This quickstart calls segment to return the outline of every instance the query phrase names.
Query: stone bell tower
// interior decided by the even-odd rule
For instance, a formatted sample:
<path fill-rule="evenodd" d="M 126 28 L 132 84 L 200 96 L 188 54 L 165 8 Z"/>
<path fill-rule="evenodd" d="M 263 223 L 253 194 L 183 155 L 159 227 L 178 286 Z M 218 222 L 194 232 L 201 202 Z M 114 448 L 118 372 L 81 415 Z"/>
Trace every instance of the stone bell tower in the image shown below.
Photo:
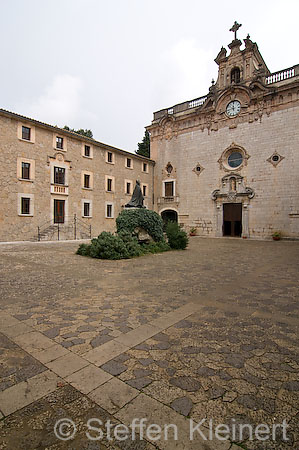
<path fill-rule="evenodd" d="M 266 76 L 270 75 L 270 72 L 263 59 L 258 49 L 257 44 L 251 41 L 249 34 L 245 40 L 244 38 L 245 49 L 241 50 L 242 41 L 237 38 L 237 31 L 242 25 L 235 21 L 230 31 L 234 32 L 234 39 L 228 46 L 230 50 L 230 54 L 227 57 L 227 51 L 223 46 L 214 61 L 219 65 L 218 78 L 216 84 L 216 89 L 221 90 L 225 89 L 234 84 L 241 84 L 249 86 L 251 82 L 257 79 L 264 82 Z"/>

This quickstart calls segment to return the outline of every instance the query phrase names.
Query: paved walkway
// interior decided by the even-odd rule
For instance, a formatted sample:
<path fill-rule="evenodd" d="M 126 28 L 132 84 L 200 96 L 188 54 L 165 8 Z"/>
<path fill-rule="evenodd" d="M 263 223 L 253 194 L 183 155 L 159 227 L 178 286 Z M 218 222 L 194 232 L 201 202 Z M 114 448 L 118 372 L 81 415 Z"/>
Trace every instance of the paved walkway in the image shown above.
<path fill-rule="evenodd" d="M 1 299 L 0 342 L 1 360 L 0 371 L 1 449 L 144 449 L 253 450 L 299 449 L 298 417 L 299 395 L 298 368 L 298 278 L 299 242 L 263 242 L 232 239 L 208 239 L 192 238 L 188 250 L 147 256 L 132 260 L 116 261 L 101 261 L 75 255 L 76 243 L 0 245 L 0 279 Z M 250 440 L 250 430 L 263 423 L 273 428 L 273 424 L 282 424 L 285 419 L 288 425 L 286 442 L 282 427 L 276 426 L 275 440 Z M 73 439 L 59 440 L 53 431 L 55 423 L 64 418 L 72 420 L 76 428 Z M 143 440 L 137 425 L 138 439 L 130 432 L 127 439 L 120 441 L 116 433 L 133 423 L 133 419 L 144 419 Z M 215 439 L 215 426 L 226 423 L 227 440 Z M 100 440 L 87 439 L 86 431 L 94 438 L 101 437 L 99 430 L 88 428 L 88 419 L 102 420 L 89 423 L 106 432 Z M 190 429 L 206 419 L 198 429 L 209 439 L 205 439 L 195 430 L 190 441 Z M 109 420 L 112 424 L 111 439 L 104 426 Z M 243 436 L 239 436 L 239 424 L 248 424 Z M 61 433 L 71 432 L 71 427 L 61 427 Z M 160 425 L 160 429 L 150 428 L 150 424 Z"/>

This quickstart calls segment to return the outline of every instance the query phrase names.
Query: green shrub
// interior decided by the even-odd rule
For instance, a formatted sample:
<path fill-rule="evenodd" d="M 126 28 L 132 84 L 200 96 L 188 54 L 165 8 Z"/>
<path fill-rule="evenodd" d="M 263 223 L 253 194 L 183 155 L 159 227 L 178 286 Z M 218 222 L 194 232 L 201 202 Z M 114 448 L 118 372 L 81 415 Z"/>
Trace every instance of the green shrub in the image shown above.
<path fill-rule="evenodd" d="M 91 244 L 81 244 L 76 253 L 85 256 L 90 256 L 94 258 L 118 260 L 119 259 L 125 259 L 130 258 L 144 254 L 142 247 L 138 243 L 137 239 L 132 236 L 129 232 L 124 231 L 115 235 L 108 232 L 103 232 L 96 238 L 92 239 Z"/>
<path fill-rule="evenodd" d="M 142 248 L 145 253 L 158 253 L 168 251 L 170 250 L 170 246 L 164 241 L 159 241 L 161 242 L 151 242 L 147 244 L 142 244 Z"/>
<path fill-rule="evenodd" d="M 166 226 L 166 232 L 169 246 L 173 249 L 184 249 L 187 247 L 188 243 L 188 237 L 186 232 L 175 222 L 168 222 Z"/>
<path fill-rule="evenodd" d="M 142 256 L 140 255 L 144 254 L 142 247 L 139 244 L 137 238 L 133 236 L 132 235 L 129 231 L 120 231 L 117 235 L 124 243 L 129 254 L 129 257 Z"/>
<path fill-rule="evenodd" d="M 123 233 L 115 235 L 109 232 L 102 232 L 99 236 L 91 241 L 90 256 L 95 258 L 115 260 L 122 259 L 126 259 L 134 257 L 143 254 L 142 250 L 138 243 L 137 239 L 128 233 Z"/>
<path fill-rule="evenodd" d="M 76 254 L 84 256 L 90 256 L 90 250 L 91 246 L 90 244 L 86 244 L 82 243 L 84 244 L 80 244 L 78 250 L 77 248 Z"/>
<path fill-rule="evenodd" d="M 129 231 L 132 235 L 137 228 L 142 228 L 151 236 L 153 240 L 157 242 L 164 241 L 163 228 L 163 221 L 159 214 L 153 211 L 143 208 L 137 209 L 124 209 L 119 215 L 116 220 L 117 230 L 118 233 L 122 231 Z"/>

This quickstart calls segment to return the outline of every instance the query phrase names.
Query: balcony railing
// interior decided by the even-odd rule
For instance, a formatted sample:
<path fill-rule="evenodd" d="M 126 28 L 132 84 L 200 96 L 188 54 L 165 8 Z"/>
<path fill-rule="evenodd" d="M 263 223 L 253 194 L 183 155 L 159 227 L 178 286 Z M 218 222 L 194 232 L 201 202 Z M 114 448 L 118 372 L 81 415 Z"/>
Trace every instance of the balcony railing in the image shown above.
<path fill-rule="evenodd" d="M 274 83 L 288 79 L 292 78 L 299 74 L 298 66 L 295 66 L 290 68 L 282 70 L 283 71 L 276 72 L 266 77 L 266 84 L 270 84 Z"/>
<path fill-rule="evenodd" d="M 160 119 L 161 118 L 167 115 L 170 115 L 185 111 L 194 108 L 199 107 L 204 104 L 205 100 L 207 99 L 207 95 L 186 102 L 175 105 L 172 107 L 164 109 L 154 113 L 154 120 Z"/>
<path fill-rule="evenodd" d="M 58 185 L 52 184 L 51 187 L 51 194 L 57 194 L 64 195 L 68 195 L 68 186 L 62 185 Z"/>
<path fill-rule="evenodd" d="M 154 112 L 154 120 L 158 120 L 166 116 L 175 114 L 192 109 L 193 108 L 197 108 L 203 105 L 207 98 L 207 95 L 194 99 L 190 101 L 184 102 L 162 110 Z M 294 66 L 274 73 L 266 77 L 265 83 L 268 85 L 299 76 L 299 64 Z"/>
<path fill-rule="evenodd" d="M 177 196 L 172 196 L 170 197 L 158 197 L 157 203 L 159 204 L 168 203 L 178 203 L 179 201 L 179 197 Z"/>

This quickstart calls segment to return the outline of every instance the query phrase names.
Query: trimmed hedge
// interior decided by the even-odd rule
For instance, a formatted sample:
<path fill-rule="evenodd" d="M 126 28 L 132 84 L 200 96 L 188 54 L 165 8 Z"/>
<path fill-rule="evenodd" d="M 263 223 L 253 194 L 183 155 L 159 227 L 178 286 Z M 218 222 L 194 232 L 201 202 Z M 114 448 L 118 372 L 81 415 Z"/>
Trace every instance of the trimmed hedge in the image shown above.
<path fill-rule="evenodd" d="M 137 209 L 126 209 L 122 211 L 116 219 L 117 233 L 124 231 L 129 231 L 132 235 L 137 228 L 141 228 L 145 230 L 152 238 L 155 242 L 165 241 L 163 233 L 163 221 L 159 214 L 153 211 L 143 208 Z"/>

